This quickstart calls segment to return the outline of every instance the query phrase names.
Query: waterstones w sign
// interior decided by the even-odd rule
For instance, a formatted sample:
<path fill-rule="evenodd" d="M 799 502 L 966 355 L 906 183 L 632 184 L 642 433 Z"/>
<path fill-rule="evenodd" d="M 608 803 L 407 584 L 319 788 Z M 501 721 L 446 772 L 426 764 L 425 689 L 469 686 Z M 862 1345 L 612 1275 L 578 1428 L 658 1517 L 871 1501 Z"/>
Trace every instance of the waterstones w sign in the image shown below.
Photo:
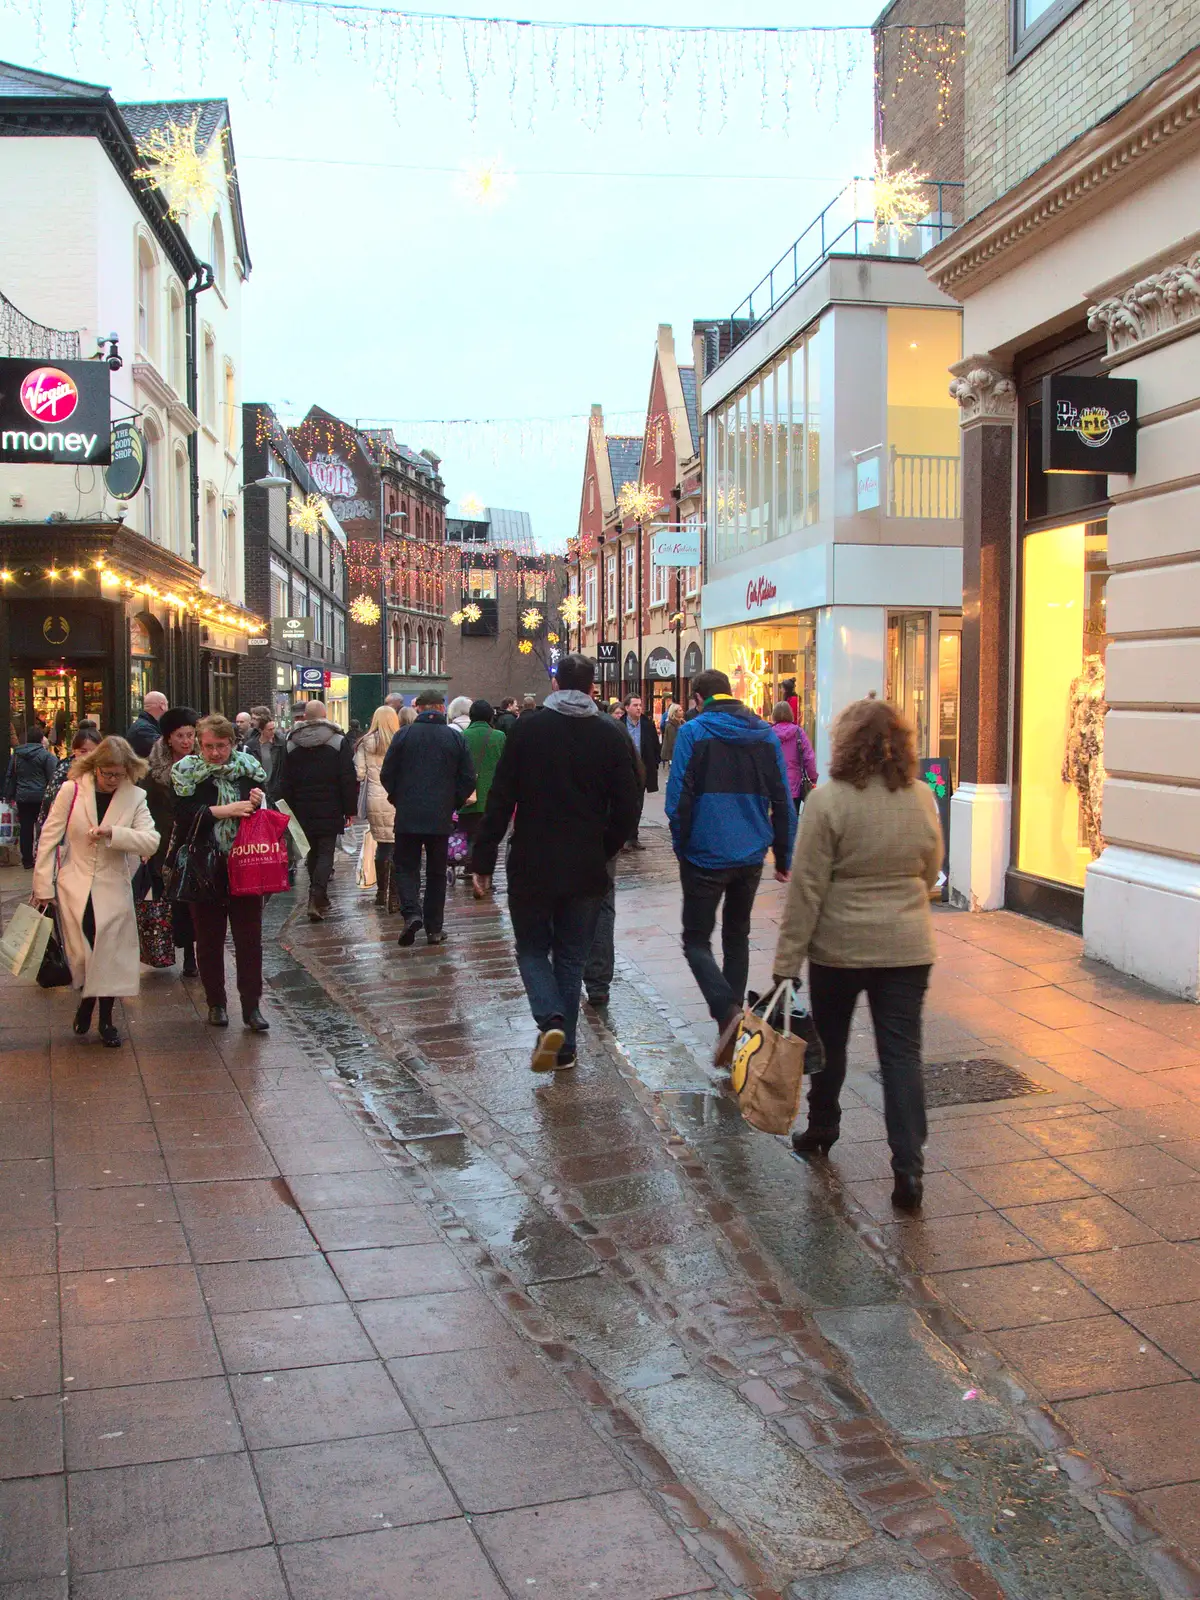
<path fill-rule="evenodd" d="M 19 463 L 109 466 L 111 458 L 110 372 L 106 362 L 61 361 L 53 364 L 31 359 L 0 358 L 0 463 Z"/>

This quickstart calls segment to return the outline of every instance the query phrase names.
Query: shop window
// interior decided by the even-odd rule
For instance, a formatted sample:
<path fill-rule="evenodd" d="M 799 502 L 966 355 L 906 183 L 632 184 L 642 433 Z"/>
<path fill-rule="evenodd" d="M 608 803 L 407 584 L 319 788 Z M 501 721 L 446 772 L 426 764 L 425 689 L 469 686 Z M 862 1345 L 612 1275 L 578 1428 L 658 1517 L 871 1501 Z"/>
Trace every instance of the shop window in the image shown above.
<path fill-rule="evenodd" d="M 941 627 L 938 636 L 938 738 L 937 753 L 946 764 L 950 775 L 952 788 L 957 786 L 958 772 L 959 699 L 961 654 L 961 628 Z"/>
<path fill-rule="evenodd" d="M 1101 852 L 1106 631 L 1107 538 L 1105 521 L 1074 524 L 1027 534 L 1022 541 L 1021 660 L 1017 866 L 1021 872 L 1082 888 L 1087 866 Z"/>
<path fill-rule="evenodd" d="M 793 683 L 800 721 L 811 739 L 815 738 L 816 712 L 816 633 L 814 613 L 801 613 L 794 616 L 759 624 L 743 625 L 717 630 L 712 634 L 712 666 L 728 674 L 735 696 L 757 713 L 769 719 L 774 705 L 789 698 L 786 685 Z"/>
<path fill-rule="evenodd" d="M 890 308 L 887 313 L 887 399 L 888 515 L 897 517 L 951 519 L 960 517 L 960 425 L 957 403 L 949 393 L 949 367 L 961 358 L 961 313 L 950 310 Z"/>
<path fill-rule="evenodd" d="M 930 618 L 929 612 L 890 613 L 887 628 L 886 699 L 902 713 L 915 730 L 917 756 L 924 758 L 930 753 L 929 730 Z"/>
<path fill-rule="evenodd" d="M 470 599 L 488 599 L 495 600 L 497 596 L 497 575 L 495 569 L 470 568 L 467 575 L 467 594 Z"/>

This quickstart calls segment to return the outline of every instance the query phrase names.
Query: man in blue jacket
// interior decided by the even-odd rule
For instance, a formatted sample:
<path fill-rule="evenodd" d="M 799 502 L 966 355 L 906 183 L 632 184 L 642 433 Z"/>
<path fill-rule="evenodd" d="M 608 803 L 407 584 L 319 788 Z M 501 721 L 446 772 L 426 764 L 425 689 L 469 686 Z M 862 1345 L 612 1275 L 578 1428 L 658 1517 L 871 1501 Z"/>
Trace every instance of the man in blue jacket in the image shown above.
<path fill-rule="evenodd" d="M 713 1063 L 719 1066 L 730 1062 L 748 979 L 751 914 L 768 847 L 773 849 L 776 881 L 788 881 L 796 821 L 780 744 L 767 724 L 733 696 L 728 676 L 711 668 L 696 676 L 691 689 L 699 713 L 679 729 L 666 794 L 666 810 L 679 863 L 683 897 L 682 948 L 720 1033 Z M 722 964 L 718 966 L 710 945 L 722 898 Z"/>

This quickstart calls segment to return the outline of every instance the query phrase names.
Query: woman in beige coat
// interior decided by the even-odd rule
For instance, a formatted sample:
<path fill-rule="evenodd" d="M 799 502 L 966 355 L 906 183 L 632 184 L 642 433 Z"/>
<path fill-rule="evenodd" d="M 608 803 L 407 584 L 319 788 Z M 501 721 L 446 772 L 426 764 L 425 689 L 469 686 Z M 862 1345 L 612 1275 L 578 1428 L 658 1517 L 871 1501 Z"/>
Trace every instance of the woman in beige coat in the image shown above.
<path fill-rule="evenodd" d="M 74 985 L 84 993 L 72 1026 L 78 1036 L 89 1032 L 96 998 L 100 1004 L 99 1035 L 105 1046 L 118 1047 L 122 1041 L 113 1021 L 114 999 L 138 994 L 140 977 L 139 944 L 131 881 L 141 861 L 154 855 L 160 842 L 143 791 L 136 786 L 147 768 L 124 739 L 110 736 L 73 763 L 42 828 L 33 880 L 33 897 L 41 906 L 56 900 L 59 922 Z"/>
<path fill-rule="evenodd" d="M 392 860 L 394 845 L 394 809 L 380 781 L 380 767 L 400 726 L 397 711 L 386 705 L 376 709 L 369 730 L 356 747 L 354 763 L 359 782 L 366 785 L 366 808 L 371 835 L 375 842 L 376 904 L 394 912 L 399 911 L 399 900 L 392 878 Z"/>
<path fill-rule="evenodd" d="M 797 1153 L 825 1155 L 837 1140 L 850 1025 L 859 993 L 867 993 L 879 1058 L 894 1179 L 893 1204 L 901 1210 L 918 1210 L 922 1197 L 923 1147 L 927 1132 L 921 1062 L 921 1012 L 935 949 L 929 895 L 943 864 L 943 842 L 934 800 L 927 785 L 916 780 L 915 735 L 897 710 L 883 701 L 869 699 L 850 704 L 833 724 L 830 781 L 814 790 L 803 807 L 773 971 L 781 977 L 797 977 L 807 958 L 813 1020 L 825 1051 L 826 1068 L 810 1080 L 808 1131 L 791 1136 Z"/>

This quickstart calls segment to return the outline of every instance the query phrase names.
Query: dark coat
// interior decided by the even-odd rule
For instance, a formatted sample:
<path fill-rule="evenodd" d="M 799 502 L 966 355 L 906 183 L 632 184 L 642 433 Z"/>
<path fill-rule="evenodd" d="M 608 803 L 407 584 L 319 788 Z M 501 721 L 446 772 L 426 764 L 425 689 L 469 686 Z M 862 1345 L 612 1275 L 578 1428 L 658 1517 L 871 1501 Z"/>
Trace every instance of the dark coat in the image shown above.
<path fill-rule="evenodd" d="M 661 744 L 658 731 L 651 717 L 642 714 L 637 731 L 640 736 L 640 743 L 636 744 L 630 735 L 627 721 L 625 725 L 626 737 L 637 751 L 644 770 L 644 787 L 649 792 L 657 792 L 659 785 L 659 766 L 661 759 Z"/>
<path fill-rule="evenodd" d="M 494 726 L 507 736 L 517 724 L 518 715 L 510 711 L 500 711 L 494 719 Z"/>
<path fill-rule="evenodd" d="M 159 847 L 150 863 L 152 873 L 161 874 L 170 844 L 178 799 L 170 782 L 168 766 L 165 770 L 153 764 L 139 783 L 146 795 L 147 803 L 156 830 L 160 837 Z"/>
<path fill-rule="evenodd" d="M 331 722 L 301 722 L 291 732 L 271 780 L 268 796 L 285 800 L 309 839 L 342 833 L 347 818 L 354 816 L 357 809 L 357 784 L 349 738 Z"/>
<path fill-rule="evenodd" d="M 142 710 L 125 735 L 126 739 L 140 758 L 147 759 L 160 735 L 159 721 Z"/>
<path fill-rule="evenodd" d="M 42 801 L 48 784 L 55 775 L 59 759 L 41 741 L 22 744 L 15 749 L 10 759 L 6 778 L 5 791 L 7 800 L 23 804 L 34 804 Z"/>
<path fill-rule="evenodd" d="M 263 745 L 260 731 L 256 727 L 245 743 L 245 751 L 261 764 L 267 776 L 268 785 L 271 785 L 285 749 L 286 737 L 282 730 L 276 729 L 272 739 L 267 745 Z"/>
<path fill-rule="evenodd" d="M 476 788 L 476 771 L 463 734 L 448 725 L 444 713 L 421 712 L 416 721 L 401 729 L 394 737 L 380 769 L 380 781 L 395 811 L 394 835 L 449 835 L 453 830 L 453 816 Z"/>
<path fill-rule="evenodd" d="M 544 901 L 567 897 L 602 896 L 608 891 L 607 862 L 636 831 L 642 797 L 632 744 L 625 730 L 603 715 L 575 717 L 545 708 L 523 715 L 507 740 L 494 777 L 484 818 L 475 845 L 471 867 L 479 875 L 493 875 L 499 849 L 515 809 L 516 817 L 507 871 L 510 898 Z"/>

